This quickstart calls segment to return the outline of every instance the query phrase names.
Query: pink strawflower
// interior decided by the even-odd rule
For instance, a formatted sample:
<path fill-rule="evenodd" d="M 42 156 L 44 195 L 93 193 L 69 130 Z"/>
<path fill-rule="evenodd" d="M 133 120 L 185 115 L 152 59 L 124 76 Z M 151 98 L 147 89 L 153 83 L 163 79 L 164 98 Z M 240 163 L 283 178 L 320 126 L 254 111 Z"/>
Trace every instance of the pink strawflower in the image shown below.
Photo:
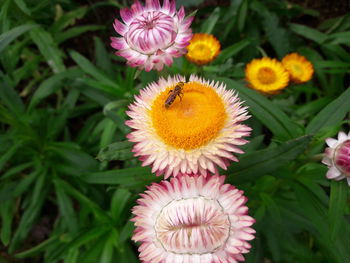
<path fill-rule="evenodd" d="M 244 153 L 238 147 L 248 142 L 241 137 L 250 135 L 251 128 L 241 123 L 249 117 L 246 107 L 242 106 L 242 102 L 234 91 L 226 88 L 225 84 L 218 82 L 205 80 L 196 76 L 191 75 L 188 82 L 181 76 L 169 77 L 165 79 L 161 78 L 157 83 L 151 83 L 137 95 L 126 113 L 131 119 L 125 122 L 133 131 L 126 137 L 135 144 L 132 151 L 140 158 L 143 166 L 152 165 L 152 172 L 159 176 L 164 174 L 165 178 L 182 174 L 200 174 L 205 176 L 209 174 L 218 174 L 218 166 L 225 170 L 232 161 L 238 161 L 235 153 Z M 181 94 L 175 97 L 170 106 L 165 105 L 175 88 L 181 88 Z"/>
<path fill-rule="evenodd" d="M 138 201 L 138 205 L 134 207 L 132 213 L 136 216 L 131 220 L 135 222 L 136 228 L 132 239 L 141 243 L 139 249 L 141 261 L 147 263 L 201 263 L 205 262 L 212 263 L 231 263 L 245 260 L 242 254 L 249 252 L 251 246 L 247 241 L 254 239 L 255 230 L 250 227 L 256 221 L 248 215 L 248 208 L 245 204 L 247 200 L 242 191 L 229 184 L 224 184 L 225 176 L 191 176 L 183 175 L 170 180 L 152 184 Z"/>
<path fill-rule="evenodd" d="M 115 18 L 114 28 L 121 37 L 111 37 L 112 42 L 111 46 L 117 50 L 115 54 L 123 57 L 127 59 L 127 65 L 148 71 L 155 69 L 159 71 L 163 69 L 164 64 L 170 66 L 173 62 L 173 57 L 179 57 L 187 52 L 186 48 L 192 36 L 192 32 L 190 26 L 193 20 L 193 16 L 186 18 L 183 6 L 176 12 L 176 5 L 174 0 L 163 0 L 163 6 L 160 5 L 159 0 L 146 0 L 146 6 L 141 5 L 139 1 L 136 0 L 130 9 L 126 8 L 120 10 L 120 14 L 124 24 Z"/>
<path fill-rule="evenodd" d="M 325 164 L 329 167 L 327 174 L 327 178 L 331 179 L 340 180 L 346 178 L 349 185 L 350 185 L 350 131 L 347 136 L 344 132 L 339 132 L 338 136 L 338 140 L 331 138 L 325 139 L 328 146 L 325 151 L 325 155 L 322 161 Z"/>

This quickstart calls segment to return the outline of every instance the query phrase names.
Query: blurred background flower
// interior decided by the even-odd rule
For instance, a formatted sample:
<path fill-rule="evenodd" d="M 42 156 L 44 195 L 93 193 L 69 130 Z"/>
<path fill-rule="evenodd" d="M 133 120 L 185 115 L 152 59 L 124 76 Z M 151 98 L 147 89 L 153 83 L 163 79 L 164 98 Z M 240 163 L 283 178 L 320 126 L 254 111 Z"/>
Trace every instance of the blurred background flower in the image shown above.
<path fill-rule="evenodd" d="M 304 56 L 300 55 L 297 53 L 292 53 L 287 55 L 282 59 L 282 63 L 285 68 L 288 72 L 290 76 L 291 81 L 295 82 L 296 83 L 304 83 L 310 80 L 311 80 L 314 71 L 313 66 L 310 61 L 307 60 Z"/>
<path fill-rule="evenodd" d="M 242 102 L 232 90 L 227 90 L 224 84 L 217 82 L 205 80 L 193 75 L 182 89 L 182 99 L 177 98 L 170 107 L 166 108 L 164 103 L 169 96 L 169 91 L 174 89 L 178 82 L 187 82 L 183 76 L 170 77 L 166 79 L 161 79 L 156 83 L 152 83 L 140 91 L 140 95 L 135 97 L 135 102 L 130 105 L 127 114 L 131 119 L 125 123 L 134 130 L 127 136 L 130 141 L 136 143 L 133 148 L 133 152 L 143 161 L 143 166 L 152 164 L 152 171 L 159 175 L 164 174 L 166 178 L 172 175 L 198 173 L 205 176 L 209 173 L 217 173 L 217 165 L 225 170 L 231 161 L 239 161 L 232 153 L 244 153 L 236 146 L 243 145 L 248 142 L 241 137 L 250 135 L 250 128 L 240 123 L 249 118 L 246 107 L 241 106 Z"/>
<path fill-rule="evenodd" d="M 220 43 L 214 35 L 203 33 L 197 33 L 195 34 L 194 34 L 191 40 L 189 45 L 187 47 L 188 53 L 186 54 L 186 58 L 190 61 L 197 64 L 202 65 L 208 64 L 216 58 L 220 52 Z"/>
<path fill-rule="evenodd" d="M 165 64 L 169 66 L 173 63 L 173 58 L 181 56 L 186 53 L 186 48 L 192 36 L 192 32 L 190 26 L 194 17 L 185 18 L 185 12 L 183 7 L 176 11 L 175 0 L 164 0 L 161 7 L 159 0 L 146 0 L 146 6 L 142 6 L 140 2 L 136 0 L 130 9 L 126 8 L 119 10 L 123 23 L 116 18 L 114 22 L 114 29 L 122 37 L 111 37 L 111 46 L 118 50 L 115 54 L 126 58 L 128 65 L 149 71 L 153 69 L 162 70 Z"/>
<path fill-rule="evenodd" d="M 198 263 L 205 262 L 226 263 L 244 261 L 243 254 L 249 252 L 251 246 L 247 241 L 254 239 L 255 230 L 250 227 L 256 221 L 248 215 L 248 207 L 244 204 L 248 201 L 243 192 L 228 184 L 224 184 L 225 176 L 212 176 L 206 178 L 202 176 L 186 176 L 177 177 L 170 180 L 152 184 L 144 194 L 137 200 L 138 205 L 133 208 L 134 220 L 136 228 L 132 239 L 141 242 L 139 249 L 141 262 L 157 262 Z"/>
<path fill-rule="evenodd" d="M 260 59 L 254 59 L 247 65 L 245 70 L 246 78 L 248 82 L 250 87 L 256 90 L 266 94 L 277 94 L 288 85 L 289 79 L 289 75 L 281 63 L 275 59 L 265 57 Z"/>

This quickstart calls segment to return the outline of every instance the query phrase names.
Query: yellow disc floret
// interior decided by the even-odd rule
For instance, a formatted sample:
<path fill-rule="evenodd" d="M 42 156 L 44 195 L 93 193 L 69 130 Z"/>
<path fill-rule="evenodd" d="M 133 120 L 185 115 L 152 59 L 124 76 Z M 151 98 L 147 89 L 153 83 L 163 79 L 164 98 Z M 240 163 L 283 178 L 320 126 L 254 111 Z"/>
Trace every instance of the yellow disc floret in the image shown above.
<path fill-rule="evenodd" d="M 250 87 L 263 93 L 270 94 L 275 94 L 286 87 L 289 81 L 289 74 L 285 69 L 282 64 L 275 59 L 265 57 L 261 59 L 255 59 L 250 62 L 246 67 L 245 71 L 246 75 L 246 79 L 249 83 Z"/>
<path fill-rule="evenodd" d="M 198 34 L 194 34 L 190 42 L 189 46 L 187 46 L 188 53 L 186 54 L 186 58 L 192 62 L 201 65 L 207 64 L 214 60 L 219 53 L 220 51 L 220 43 L 213 35 L 202 33 L 196 33 Z"/>
<path fill-rule="evenodd" d="M 196 82 L 189 82 L 184 85 L 182 89 L 183 95 L 181 100 L 178 96 L 175 100 L 167 109 L 164 104 L 169 96 L 169 92 L 174 89 L 174 86 L 168 87 L 157 97 L 153 103 L 150 113 L 154 128 L 157 134 L 163 141 L 166 144 L 173 147 L 187 150 L 194 149 L 206 144 L 216 137 L 219 132 L 224 126 L 227 116 L 224 103 L 217 93 L 212 87 Z"/>
<path fill-rule="evenodd" d="M 289 72 L 291 80 L 297 83 L 303 83 L 309 81 L 312 77 L 314 71 L 313 66 L 305 57 L 300 55 L 296 53 L 291 53 L 283 58 L 282 63 L 285 68 Z"/>

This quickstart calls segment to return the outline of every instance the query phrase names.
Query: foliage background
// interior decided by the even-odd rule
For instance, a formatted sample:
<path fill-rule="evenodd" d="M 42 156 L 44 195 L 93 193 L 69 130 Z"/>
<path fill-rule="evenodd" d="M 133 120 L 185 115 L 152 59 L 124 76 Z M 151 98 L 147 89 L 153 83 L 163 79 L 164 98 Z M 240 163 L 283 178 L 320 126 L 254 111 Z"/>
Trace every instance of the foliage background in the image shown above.
<path fill-rule="evenodd" d="M 148 167 L 142 167 L 130 152 L 131 144 L 124 139 L 129 130 L 124 124 L 126 107 L 142 87 L 159 78 L 156 72 L 142 73 L 134 80 L 136 70 L 125 65 L 123 59 L 114 55 L 109 45 L 109 36 L 116 35 L 112 30 L 113 18 L 118 16 L 118 9 L 130 5 L 131 1 L 15 0 L 0 0 L 0 21 L 0 262 L 68 262 L 104 262 L 137 262 L 137 246 L 129 240 L 133 230 L 130 210 L 138 196 L 149 183 L 162 179 L 154 176 Z M 257 232 L 252 251 L 246 257 L 248 262 L 346 262 L 350 257 L 350 229 L 349 188 L 345 182 L 325 180 L 326 167 L 320 163 L 325 138 L 335 136 L 340 129 L 349 130 L 350 92 L 349 88 L 350 44 L 350 25 L 349 4 L 342 0 L 325 9 L 314 1 L 313 9 L 297 4 L 304 1 L 254 0 L 236 0 L 228 1 L 178 0 L 178 5 L 186 5 L 187 13 L 198 9 L 192 31 L 212 33 L 220 40 L 223 49 L 219 57 L 210 65 L 198 68 L 183 58 L 177 59 L 167 73 L 188 75 L 194 73 L 225 82 L 229 87 L 238 91 L 253 116 L 247 123 L 254 128 L 250 143 L 245 148 L 246 153 L 226 171 L 227 181 L 244 190 L 249 199 L 250 214 L 258 221 L 254 226 Z M 278 96 L 265 97 L 247 88 L 244 79 L 244 65 L 252 59 L 265 55 L 281 59 L 286 53 L 295 51 L 305 55 L 315 66 L 315 75 L 312 81 L 302 85 L 291 86 Z"/>

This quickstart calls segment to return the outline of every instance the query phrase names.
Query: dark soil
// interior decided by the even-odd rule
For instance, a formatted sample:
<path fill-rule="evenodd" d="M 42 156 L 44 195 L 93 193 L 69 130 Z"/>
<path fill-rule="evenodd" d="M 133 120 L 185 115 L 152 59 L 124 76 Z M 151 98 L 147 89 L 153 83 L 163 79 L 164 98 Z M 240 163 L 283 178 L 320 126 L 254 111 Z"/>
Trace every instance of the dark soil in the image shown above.
<path fill-rule="evenodd" d="M 339 0 L 335 1 L 325 0 L 291 0 L 288 2 L 296 4 L 308 9 L 312 9 L 318 11 L 320 14 L 320 20 L 322 21 L 331 18 L 333 18 L 345 15 L 349 13 L 350 13 L 350 1 L 348 0 Z"/>

